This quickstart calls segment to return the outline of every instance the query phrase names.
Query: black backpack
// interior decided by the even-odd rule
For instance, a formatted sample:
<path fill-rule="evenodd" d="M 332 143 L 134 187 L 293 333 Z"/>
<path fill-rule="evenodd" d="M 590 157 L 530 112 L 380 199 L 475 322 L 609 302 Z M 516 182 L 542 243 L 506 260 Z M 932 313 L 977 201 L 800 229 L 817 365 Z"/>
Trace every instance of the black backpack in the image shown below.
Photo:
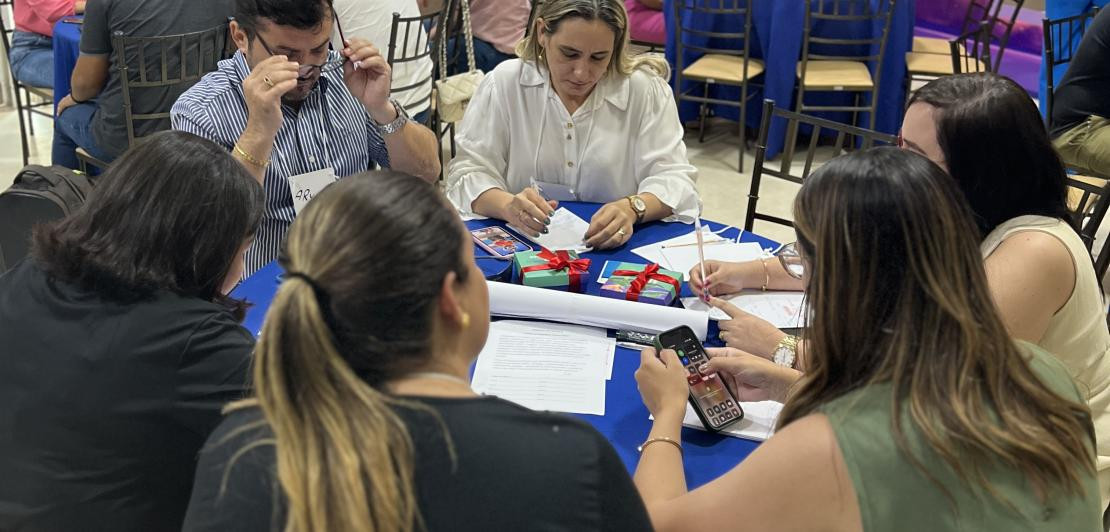
<path fill-rule="evenodd" d="M 27 256 L 30 246 L 31 229 L 37 224 L 62 218 L 75 212 L 84 202 L 94 186 L 93 180 L 84 173 L 59 166 L 28 165 L 16 176 L 13 186 L 0 194 L 0 274 Z"/>

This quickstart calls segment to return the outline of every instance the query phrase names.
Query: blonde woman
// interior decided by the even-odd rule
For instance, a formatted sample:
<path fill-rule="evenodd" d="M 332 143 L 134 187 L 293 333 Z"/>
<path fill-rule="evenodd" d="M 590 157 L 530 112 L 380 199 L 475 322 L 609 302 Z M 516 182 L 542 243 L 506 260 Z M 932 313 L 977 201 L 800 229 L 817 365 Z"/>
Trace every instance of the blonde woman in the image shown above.
<path fill-rule="evenodd" d="M 323 190 L 292 224 L 281 263 L 287 274 L 267 314 L 254 361 L 255 398 L 234 406 L 209 440 L 201 457 L 184 530 L 269 530 L 338 532 L 440 530 L 650 530 L 646 513 L 623 464 L 607 441 L 588 424 L 567 416 L 531 411 L 498 398 L 477 396 L 469 387 L 468 370 L 485 343 L 489 324 L 487 284 L 473 259 L 471 240 L 460 221 L 431 184 L 396 172 L 373 172 L 345 179 Z"/>
<path fill-rule="evenodd" d="M 504 220 L 533 235 L 543 233 L 561 199 L 605 203 L 595 215 L 583 240 L 595 248 L 614 248 L 627 242 L 638 223 L 663 219 L 691 222 L 700 208 L 695 183 L 696 171 L 687 160 L 682 128 L 667 80 L 668 66 L 658 56 L 629 56 L 627 14 L 621 0 L 547 0 L 538 9 L 532 32 L 516 46 L 520 59 L 506 61 L 488 74 L 469 105 L 456 137 L 459 153 L 449 165 L 447 195 L 461 214 L 475 214 Z"/>
<path fill-rule="evenodd" d="M 1013 531 L 1066 532 L 1099 530 L 1101 512 L 1092 421 L 1082 393 L 1058 359 L 1032 344 L 1011 339 L 989 291 L 970 209 L 956 183 L 925 157 L 893 148 L 879 148 L 830 161 L 804 183 L 793 208 L 811 318 L 806 331 L 808 366 L 806 375 L 732 348 L 710 350 L 710 367 L 745 401 L 769 399 L 786 400 L 775 434 L 733 470 L 687 494 L 679 445 L 680 431 L 688 395 L 686 372 L 673 351 L 644 351 L 636 379 L 654 420 L 634 477 L 657 531 L 688 530 L 694 521 L 700 530 L 927 531 Z"/>

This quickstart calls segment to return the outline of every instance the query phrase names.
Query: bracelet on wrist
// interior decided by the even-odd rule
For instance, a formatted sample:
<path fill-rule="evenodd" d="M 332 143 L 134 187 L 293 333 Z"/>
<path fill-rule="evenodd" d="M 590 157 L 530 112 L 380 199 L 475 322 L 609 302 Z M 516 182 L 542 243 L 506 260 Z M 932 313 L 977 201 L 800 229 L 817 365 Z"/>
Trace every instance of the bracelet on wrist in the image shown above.
<path fill-rule="evenodd" d="M 69 96 L 72 101 L 76 104 L 83 104 L 88 102 L 90 100 L 79 100 L 71 93 L 70 92 Z"/>
<path fill-rule="evenodd" d="M 654 443 L 665 442 L 673 446 L 679 450 L 680 454 L 683 454 L 683 448 L 679 442 L 667 437 L 656 437 L 654 438 L 650 438 L 637 447 L 637 451 L 641 453 L 649 446 Z"/>
<path fill-rule="evenodd" d="M 770 279 L 769 269 L 767 265 L 767 257 L 760 258 L 764 275 L 764 280 L 761 289 L 764 293 L 767 291 Z"/>
<path fill-rule="evenodd" d="M 236 153 L 249 163 L 259 168 L 264 169 L 269 165 L 269 160 L 263 161 L 253 156 L 245 151 L 236 143 L 234 145 L 234 149 Z"/>

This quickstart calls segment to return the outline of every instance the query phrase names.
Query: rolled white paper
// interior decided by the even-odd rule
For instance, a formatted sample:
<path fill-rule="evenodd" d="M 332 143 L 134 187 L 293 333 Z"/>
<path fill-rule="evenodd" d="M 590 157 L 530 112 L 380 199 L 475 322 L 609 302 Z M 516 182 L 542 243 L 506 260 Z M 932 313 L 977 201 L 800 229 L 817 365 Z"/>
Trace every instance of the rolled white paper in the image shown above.
<path fill-rule="evenodd" d="M 611 329 L 623 329 L 652 334 L 657 334 L 681 325 L 688 325 L 703 342 L 706 338 L 708 326 L 708 313 L 672 307 L 666 307 L 636 302 L 491 281 L 487 281 L 490 298 L 490 313 L 495 316 L 527 318 L 600 327 Z"/>

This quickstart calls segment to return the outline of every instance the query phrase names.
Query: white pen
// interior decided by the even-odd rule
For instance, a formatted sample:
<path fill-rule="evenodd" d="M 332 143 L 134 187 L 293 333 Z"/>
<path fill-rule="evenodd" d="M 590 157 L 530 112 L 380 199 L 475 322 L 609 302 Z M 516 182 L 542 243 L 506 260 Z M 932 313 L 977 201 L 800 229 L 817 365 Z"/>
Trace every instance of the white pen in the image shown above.
<path fill-rule="evenodd" d="M 704 265 L 704 247 L 701 224 L 700 221 L 700 216 L 696 216 L 694 221 L 699 260 L 699 265 L 703 287 L 703 300 L 708 302 L 710 298 L 708 289 L 708 285 Z"/>

